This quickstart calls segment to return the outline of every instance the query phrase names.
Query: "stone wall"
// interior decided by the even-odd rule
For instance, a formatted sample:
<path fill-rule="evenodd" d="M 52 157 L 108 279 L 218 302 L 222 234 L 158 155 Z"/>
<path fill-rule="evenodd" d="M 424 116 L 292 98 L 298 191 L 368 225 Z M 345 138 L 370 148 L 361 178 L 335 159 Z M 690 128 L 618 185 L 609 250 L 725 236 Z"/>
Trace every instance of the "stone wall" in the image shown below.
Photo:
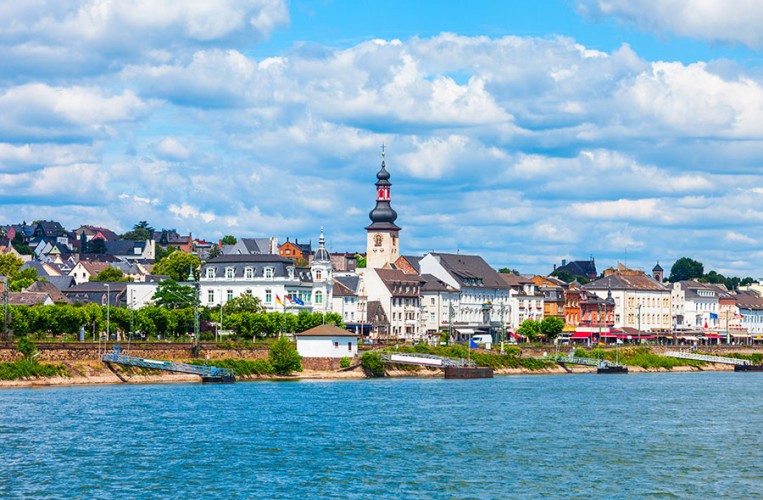
<path fill-rule="evenodd" d="M 324 371 L 332 371 L 340 368 L 341 358 L 328 358 L 320 357 L 322 358 L 303 357 L 302 362 L 303 369 L 307 370 Z M 355 365 L 359 363 L 359 358 L 351 358 L 351 365 Z"/>
<path fill-rule="evenodd" d="M 102 344 L 99 351 L 98 344 L 71 343 L 73 344 L 46 344 L 38 345 L 39 356 L 35 359 L 42 362 L 93 361 L 101 359 L 104 349 Z M 192 349 L 186 344 L 175 345 L 158 343 L 133 346 L 127 352 L 127 346 L 122 343 L 122 353 L 144 358 L 168 360 L 189 360 L 193 358 Z M 260 348 L 246 349 L 205 349 L 202 345 L 201 358 L 217 359 L 228 358 L 255 360 L 268 358 L 269 350 Z M 0 362 L 9 362 L 22 357 L 13 345 L 0 345 Z M 110 343 L 106 351 L 110 351 L 114 348 Z"/>

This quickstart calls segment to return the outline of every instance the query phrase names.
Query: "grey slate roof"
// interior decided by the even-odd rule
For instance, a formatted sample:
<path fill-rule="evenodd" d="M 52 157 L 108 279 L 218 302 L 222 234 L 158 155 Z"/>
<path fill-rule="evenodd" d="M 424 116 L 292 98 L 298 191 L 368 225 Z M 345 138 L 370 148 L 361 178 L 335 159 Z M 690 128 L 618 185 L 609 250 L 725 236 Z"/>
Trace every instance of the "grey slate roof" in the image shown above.
<path fill-rule="evenodd" d="M 335 276 L 333 281 L 342 283 L 342 285 L 355 292 L 359 289 L 360 280 L 359 276 Z"/>
<path fill-rule="evenodd" d="M 556 268 L 557 271 L 564 270 L 575 276 L 584 276 L 586 277 L 597 276 L 596 268 L 594 259 L 587 261 L 572 261 L 562 266 Z"/>
<path fill-rule="evenodd" d="M 479 256 L 473 255 L 450 254 L 442 253 L 432 253 L 438 259 L 440 263 L 457 281 L 463 287 L 478 287 L 492 289 L 508 289 L 509 285 L 501 279 L 498 273 Z"/>
<path fill-rule="evenodd" d="M 47 281 L 61 291 L 65 290 L 71 287 L 75 282 L 74 278 L 70 276 L 46 276 Z"/>
<path fill-rule="evenodd" d="M 457 291 L 456 289 L 441 280 L 433 275 L 429 274 L 422 274 L 420 276 L 424 283 L 421 288 L 422 292 L 453 292 Z"/>
<path fill-rule="evenodd" d="M 215 279 L 225 279 L 225 274 L 226 268 L 233 268 L 234 272 L 234 278 L 244 278 L 246 268 L 253 268 L 253 278 L 264 278 L 266 267 L 273 268 L 273 277 L 286 277 L 288 274 L 286 269 L 290 267 L 295 269 L 294 276 L 302 281 L 311 281 L 312 277 L 308 268 L 295 268 L 293 261 L 287 258 L 269 254 L 256 254 L 252 255 L 244 254 L 233 254 L 231 255 L 221 255 L 211 260 L 204 265 L 202 271 L 202 281 L 210 278 L 206 278 L 207 269 L 211 268 L 215 269 Z"/>
<path fill-rule="evenodd" d="M 644 274 L 631 276 L 631 275 L 612 274 L 586 284 L 584 288 L 591 290 L 637 290 L 658 291 L 662 292 L 670 290 L 667 287 L 648 276 Z"/>

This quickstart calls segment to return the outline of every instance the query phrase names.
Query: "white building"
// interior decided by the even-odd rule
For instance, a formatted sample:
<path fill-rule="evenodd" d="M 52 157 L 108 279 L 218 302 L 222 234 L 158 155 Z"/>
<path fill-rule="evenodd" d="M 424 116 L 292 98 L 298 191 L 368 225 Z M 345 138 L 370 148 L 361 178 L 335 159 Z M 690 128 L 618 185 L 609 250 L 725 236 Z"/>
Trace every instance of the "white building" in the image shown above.
<path fill-rule="evenodd" d="M 385 312 L 389 322 L 389 336 L 394 339 L 405 340 L 422 339 L 421 320 L 421 289 L 422 281 L 418 275 L 410 275 L 396 269 L 370 269 L 365 270 L 364 277 L 365 285 L 369 300 L 378 301 Z"/>
<path fill-rule="evenodd" d="M 448 331 L 452 322 L 455 338 L 461 339 L 478 331 L 497 330 L 503 327 L 512 328 L 509 311 L 511 294 L 510 288 L 500 277 L 496 271 L 479 256 L 441 253 L 428 253 L 419 262 L 421 274 L 431 274 L 457 291 L 457 302 L 451 306 L 453 310 L 448 312 L 449 321 L 441 323 L 441 329 Z M 500 321 L 501 310 L 504 314 L 504 325 Z"/>
<path fill-rule="evenodd" d="M 309 358 L 334 358 L 353 357 L 357 355 L 357 334 L 340 328 L 333 325 L 320 325 L 300 333 L 295 334 L 298 352 L 301 356 Z"/>
<path fill-rule="evenodd" d="M 618 264 L 618 269 L 610 269 L 605 271 L 605 276 L 584 286 L 585 291 L 593 292 L 601 298 L 607 298 L 610 291 L 615 301 L 615 316 L 614 323 L 616 328 L 634 328 L 643 331 L 672 331 L 671 289 L 639 270 L 632 270 Z"/>
<path fill-rule="evenodd" d="M 720 315 L 719 294 L 714 286 L 691 280 L 686 280 L 673 283 L 671 292 L 672 310 L 675 328 L 679 330 L 683 329 L 694 330 L 706 328 L 715 329 L 720 328 Z"/>

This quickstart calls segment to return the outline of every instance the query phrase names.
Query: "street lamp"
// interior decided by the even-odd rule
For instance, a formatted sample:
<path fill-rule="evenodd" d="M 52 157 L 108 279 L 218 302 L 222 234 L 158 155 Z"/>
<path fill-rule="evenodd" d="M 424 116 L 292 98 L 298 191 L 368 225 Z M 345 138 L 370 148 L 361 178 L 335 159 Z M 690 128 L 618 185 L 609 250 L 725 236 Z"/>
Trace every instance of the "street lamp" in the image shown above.
<path fill-rule="evenodd" d="M 104 343 L 104 349 L 105 351 L 106 343 L 109 339 L 110 333 L 110 285 L 111 284 L 107 283 L 105 285 L 107 289 L 107 330 L 106 339 Z"/>
<path fill-rule="evenodd" d="M 638 344 L 641 345 L 641 310 L 642 304 L 639 303 L 637 307 L 638 313 Z"/>

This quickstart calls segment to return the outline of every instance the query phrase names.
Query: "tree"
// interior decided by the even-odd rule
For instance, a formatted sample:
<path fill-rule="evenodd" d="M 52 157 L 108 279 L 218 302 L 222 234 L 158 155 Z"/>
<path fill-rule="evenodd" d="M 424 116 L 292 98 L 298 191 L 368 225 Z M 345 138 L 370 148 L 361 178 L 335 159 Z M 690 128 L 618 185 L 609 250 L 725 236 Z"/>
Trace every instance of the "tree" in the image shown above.
<path fill-rule="evenodd" d="M 505 268 L 500 268 L 498 271 L 499 273 L 504 274 L 511 274 L 520 275 L 519 271 L 515 269 Z"/>
<path fill-rule="evenodd" d="M 530 319 L 523 322 L 518 329 L 517 333 L 533 341 L 537 338 L 541 331 L 540 322 Z"/>
<path fill-rule="evenodd" d="M 367 258 L 362 256 L 359 254 L 355 254 L 354 259 L 355 257 L 356 263 L 356 268 L 366 268 L 367 264 Z"/>
<path fill-rule="evenodd" d="M 234 245 L 237 243 L 237 239 L 234 236 L 230 235 L 225 235 L 222 239 L 221 241 L 222 245 Z"/>
<path fill-rule="evenodd" d="M 210 259 L 212 259 L 222 254 L 222 250 L 218 244 L 213 244 L 211 249 L 209 250 L 208 257 Z"/>
<path fill-rule="evenodd" d="M 121 239 L 136 241 L 145 241 L 151 239 L 154 231 L 154 228 L 149 225 L 147 221 L 141 221 L 133 226 L 133 230 L 121 235 Z"/>
<path fill-rule="evenodd" d="M 668 279 L 671 283 L 679 281 L 689 280 L 701 278 L 704 273 L 704 267 L 702 263 L 687 257 L 680 257 L 673 265 Z"/>
<path fill-rule="evenodd" d="M 32 341 L 25 337 L 23 337 L 18 340 L 17 345 L 17 350 L 23 355 L 25 360 L 30 362 L 34 360 L 34 356 L 37 351 L 36 345 Z"/>
<path fill-rule="evenodd" d="M 174 251 L 157 262 L 152 269 L 152 274 L 165 275 L 176 281 L 186 281 L 190 270 L 194 270 L 198 268 L 200 264 L 200 260 L 197 256 L 179 251 Z"/>
<path fill-rule="evenodd" d="M 301 356 L 299 355 L 293 342 L 285 337 L 281 337 L 272 344 L 269 356 L 269 360 L 274 369 L 275 373 L 279 375 L 288 375 L 295 371 L 302 371 Z"/>
<path fill-rule="evenodd" d="M 109 265 L 95 276 L 91 276 L 88 281 L 105 282 L 130 282 L 134 279 L 130 277 L 125 277 L 123 273 L 120 269 L 115 268 Z"/>
<path fill-rule="evenodd" d="M 175 309 L 193 307 L 194 303 L 194 287 L 178 284 L 175 280 L 167 279 L 158 284 L 157 289 L 152 298 L 154 304 L 158 307 L 169 309 Z"/>
<path fill-rule="evenodd" d="M 36 268 L 26 268 L 18 272 L 13 276 L 8 278 L 8 286 L 10 291 L 17 292 L 21 291 L 30 286 L 35 282 L 41 280 L 39 279 Z"/>
<path fill-rule="evenodd" d="M 87 253 L 94 254 L 103 254 L 107 253 L 106 242 L 101 238 L 95 238 L 87 243 Z"/>
<path fill-rule="evenodd" d="M 550 316 L 543 319 L 540 323 L 540 329 L 543 334 L 549 339 L 554 339 L 560 334 L 564 327 L 564 322 L 562 319 L 555 316 Z"/>
<path fill-rule="evenodd" d="M 9 254 L 0 255 L 0 274 L 7 277 L 11 277 L 18 273 L 23 265 L 23 261 L 19 258 L 14 255 L 9 253 Z"/>
<path fill-rule="evenodd" d="M 224 307 L 226 312 L 233 313 L 245 312 L 252 313 L 265 313 L 265 307 L 263 306 L 259 297 L 255 297 L 249 293 L 244 293 L 234 298 L 225 303 Z"/>
<path fill-rule="evenodd" d="M 20 254 L 25 255 L 33 255 L 33 249 L 24 242 L 24 238 L 21 231 L 17 232 L 12 241 L 12 245 L 16 251 Z"/>

